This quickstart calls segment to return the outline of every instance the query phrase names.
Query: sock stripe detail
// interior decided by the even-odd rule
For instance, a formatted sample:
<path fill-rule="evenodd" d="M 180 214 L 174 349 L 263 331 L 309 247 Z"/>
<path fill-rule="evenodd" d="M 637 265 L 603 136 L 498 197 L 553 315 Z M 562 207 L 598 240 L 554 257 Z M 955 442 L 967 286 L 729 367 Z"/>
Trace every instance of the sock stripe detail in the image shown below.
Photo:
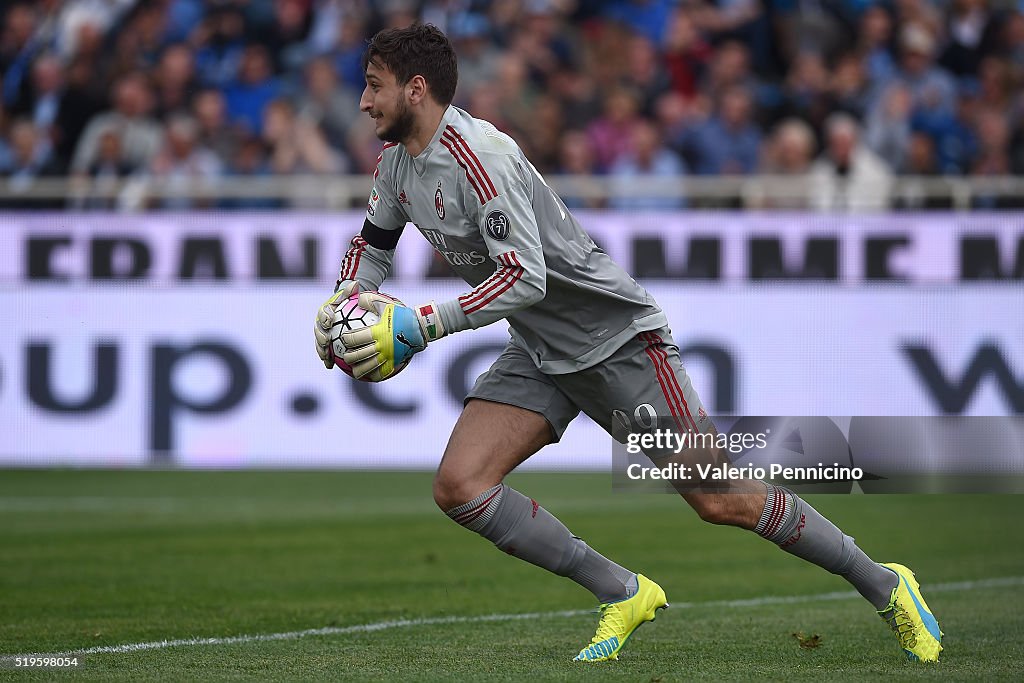
<path fill-rule="evenodd" d="M 779 512 L 777 516 L 769 530 L 769 532 L 773 537 L 777 534 L 784 523 L 788 521 L 792 507 L 788 493 L 781 489 L 777 491 L 777 499 L 779 503 Z"/>
<path fill-rule="evenodd" d="M 461 524 L 468 522 L 478 517 L 491 502 L 500 492 L 500 490 L 491 494 L 488 498 L 475 508 L 453 518 L 457 522 Z"/>
<path fill-rule="evenodd" d="M 477 530 L 488 522 L 493 516 L 500 505 L 503 497 L 503 493 L 505 488 L 503 484 L 499 484 L 483 492 L 471 501 L 446 511 L 446 515 L 459 524 L 473 530 Z"/>
<path fill-rule="evenodd" d="M 773 500 L 773 512 L 765 529 L 765 535 L 770 536 L 774 535 L 777 531 L 779 526 L 785 515 L 786 501 L 784 495 L 776 488 Z"/>
<path fill-rule="evenodd" d="M 789 492 L 771 484 L 766 484 L 767 490 L 765 508 L 755 529 L 756 533 L 769 540 L 774 540 L 774 537 L 784 525 L 788 518 L 793 507 L 790 498 Z"/>
<path fill-rule="evenodd" d="M 763 536 L 769 520 L 775 512 L 775 486 L 765 483 L 766 489 L 766 496 L 765 505 L 755 529 L 756 533 Z"/>

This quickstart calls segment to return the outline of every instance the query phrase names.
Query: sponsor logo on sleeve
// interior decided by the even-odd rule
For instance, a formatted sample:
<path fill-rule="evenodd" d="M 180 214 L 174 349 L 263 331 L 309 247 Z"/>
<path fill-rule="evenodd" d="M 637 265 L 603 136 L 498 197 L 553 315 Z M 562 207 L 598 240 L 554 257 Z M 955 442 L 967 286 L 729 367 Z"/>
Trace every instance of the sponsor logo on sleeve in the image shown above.
<path fill-rule="evenodd" d="M 510 231 L 510 222 L 506 214 L 499 210 L 491 211 L 486 217 L 485 222 L 486 230 L 489 236 L 498 241 L 504 241 L 509 237 Z"/>
<path fill-rule="evenodd" d="M 367 207 L 367 214 L 374 217 L 376 208 L 379 203 L 379 195 L 374 187 L 371 191 L 370 198 Z"/>

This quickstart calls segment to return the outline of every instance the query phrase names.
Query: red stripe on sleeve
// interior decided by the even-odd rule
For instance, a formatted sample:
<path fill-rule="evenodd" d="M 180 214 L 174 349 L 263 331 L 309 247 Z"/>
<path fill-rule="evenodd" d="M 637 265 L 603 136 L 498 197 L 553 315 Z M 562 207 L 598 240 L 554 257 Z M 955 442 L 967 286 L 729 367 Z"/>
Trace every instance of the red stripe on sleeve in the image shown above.
<path fill-rule="evenodd" d="M 475 154 L 461 135 L 455 128 L 449 125 L 445 129 L 452 134 L 464 151 L 475 165 L 480 174 L 483 183 L 481 183 L 490 194 L 490 199 L 498 195 L 494 185 L 490 179 L 478 157 Z"/>
<path fill-rule="evenodd" d="M 501 268 L 499 277 L 492 282 L 487 283 L 485 287 L 479 287 L 464 299 L 460 299 L 460 304 L 464 312 L 468 314 L 477 310 L 508 289 L 519 277 L 517 270 L 512 268 Z"/>
<path fill-rule="evenodd" d="M 373 178 L 376 179 L 379 175 L 380 167 L 381 162 L 382 164 L 384 150 L 395 146 L 399 143 L 385 143 L 382 148 L 381 152 L 378 157 L 373 175 Z"/>
<path fill-rule="evenodd" d="M 510 270 L 512 277 L 503 282 L 500 287 L 495 290 L 484 299 L 476 302 L 463 309 L 467 315 L 480 310 L 495 300 L 511 288 L 522 276 L 522 270 L 517 269 L 515 270 Z"/>
<path fill-rule="evenodd" d="M 453 148 L 460 155 L 461 159 L 465 162 L 463 166 L 466 170 L 468 175 L 472 176 L 476 184 L 481 188 L 483 197 L 483 204 L 497 195 L 490 189 L 494 186 L 489 185 L 489 178 L 485 178 L 481 176 L 481 170 L 469 155 L 465 146 L 460 144 L 453 136 L 446 132 L 443 137 Z"/>
<path fill-rule="evenodd" d="M 472 307 L 475 303 L 488 294 L 508 278 L 510 274 L 514 274 L 517 281 L 525 271 L 520 264 L 515 252 L 510 251 L 494 257 L 502 264 L 492 276 L 479 285 L 471 292 L 459 297 L 460 306 L 468 313 L 467 307 Z M 521 271 L 517 273 L 513 271 Z"/>
<path fill-rule="evenodd" d="M 521 279 L 524 270 L 520 268 L 515 269 L 509 269 L 513 276 L 504 282 L 500 286 L 488 295 L 487 298 L 476 302 L 463 310 L 468 314 L 477 311 L 489 304 L 499 297 L 511 288 L 515 283 Z"/>
<path fill-rule="evenodd" d="M 450 141 L 443 136 L 440 142 L 448 150 L 458 165 L 466 172 L 467 178 L 476 193 L 481 204 L 486 203 L 485 194 L 477 183 L 473 173 L 471 173 L 466 163 L 455 149 Z"/>
<path fill-rule="evenodd" d="M 458 296 L 460 304 L 469 303 L 475 298 L 484 290 L 490 287 L 507 274 L 507 269 L 499 266 L 492 275 L 478 285 L 471 292 Z"/>
<path fill-rule="evenodd" d="M 363 252 L 368 243 L 362 237 L 357 235 L 351 242 L 352 248 L 348 250 L 343 261 L 341 277 L 342 280 L 349 280 L 354 279 Z"/>
<path fill-rule="evenodd" d="M 456 137 L 457 133 L 449 127 L 442 136 L 460 156 L 468 175 L 472 175 L 475 183 L 482 190 L 483 202 L 493 199 L 497 194 L 489 178 L 477 159 L 461 139 Z"/>

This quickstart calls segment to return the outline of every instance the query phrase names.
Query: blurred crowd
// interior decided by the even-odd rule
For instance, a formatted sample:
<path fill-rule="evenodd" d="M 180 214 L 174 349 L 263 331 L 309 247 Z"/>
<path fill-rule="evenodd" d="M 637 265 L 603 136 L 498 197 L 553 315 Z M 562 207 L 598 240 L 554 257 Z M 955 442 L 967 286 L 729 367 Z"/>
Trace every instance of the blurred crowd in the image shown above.
<path fill-rule="evenodd" d="M 0 3 L 0 175 L 10 189 L 57 175 L 108 182 L 142 177 L 164 188 L 163 207 L 195 206 L 188 185 L 223 177 L 372 172 L 381 145 L 357 103 L 364 83 L 359 61 L 368 38 L 381 28 L 429 21 L 446 31 L 458 49 L 461 75 L 455 103 L 513 135 L 544 174 L 589 174 L 617 179 L 765 174 L 806 178 L 812 198 L 759 194 L 745 199 L 755 207 L 931 205 L 928 196 L 888 196 L 892 176 L 1000 176 L 1024 173 L 1024 3 L 1019 0 L 238 0 L 6 0 Z M 621 193 L 612 199 L 567 197 L 573 206 L 676 209 L 686 204 L 681 197 Z M 273 199 L 237 199 L 230 205 L 262 209 L 276 205 Z"/>

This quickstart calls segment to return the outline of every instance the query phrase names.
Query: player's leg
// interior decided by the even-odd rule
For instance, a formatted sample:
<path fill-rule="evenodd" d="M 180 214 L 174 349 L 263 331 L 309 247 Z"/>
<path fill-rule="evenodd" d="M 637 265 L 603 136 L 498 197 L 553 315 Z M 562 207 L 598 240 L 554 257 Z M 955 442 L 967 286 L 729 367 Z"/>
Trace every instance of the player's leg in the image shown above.
<path fill-rule="evenodd" d="M 729 524 L 750 530 L 777 545 L 783 550 L 845 578 L 869 601 L 894 632 L 907 655 L 913 660 L 936 661 L 942 649 L 942 631 L 920 592 L 920 587 L 912 572 L 904 565 L 876 563 L 848 536 L 803 499 L 787 489 L 752 480 L 729 481 L 722 490 L 714 492 L 696 492 L 687 486 L 680 493 L 705 521 L 717 524 Z"/>
<path fill-rule="evenodd" d="M 472 398 L 467 401 L 453 430 L 433 482 L 434 500 L 441 509 L 446 511 L 473 500 L 481 492 L 491 488 L 502 482 L 506 475 L 552 440 L 551 426 L 543 416 L 535 412 L 516 406 Z"/>
<path fill-rule="evenodd" d="M 440 508 L 457 523 L 487 538 L 503 551 L 562 576 L 566 576 L 591 591 L 601 603 L 626 599 L 637 590 L 637 575 L 606 558 L 578 538 L 537 502 L 503 483 L 505 476 L 539 449 L 558 438 L 579 410 L 533 366 L 532 361 L 520 350 L 511 346 L 476 384 L 455 427 L 435 477 L 434 498 Z"/>
<path fill-rule="evenodd" d="M 592 592 L 601 604 L 601 617 L 595 638 L 575 658 L 580 661 L 614 660 L 635 628 L 654 618 L 655 610 L 667 606 L 664 591 L 655 583 L 616 564 L 588 546 L 534 500 L 501 483 L 505 475 L 548 442 L 559 437 L 568 421 L 557 418 L 569 412 L 556 406 L 565 399 L 558 394 L 543 413 L 553 420 L 549 423 L 538 409 L 531 409 L 475 398 L 469 400 L 456 426 L 435 479 L 434 496 L 438 504 L 453 520 L 492 541 L 499 549 L 562 576 L 566 576 Z M 522 402 L 539 391 L 522 391 L 514 395 L 506 391 L 517 383 L 498 367 L 493 368 L 486 384 L 503 374 L 507 382 L 481 387 L 479 381 L 473 392 L 481 396 L 496 393 L 507 399 Z"/>
<path fill-rule="evenodd" d="M 551 379 L 538 371 L 524 351 L 510 345 L 489 370 L 478 380 L 455 429 L 435 479 L 435 499 L 451 518 L 495 543 L 496 547 L 559 575 L 567 576 L 592 592 L 602 605 L 597 634 L 575 659 L 585 661 L 614 659 L 636 627 L 653 618 L 656 609 L 666 606 L 665 593 L 655 583 L 612 562 L 588 546 L 535 501 L 502 483 L 504 476 L 546 443 L 558 440 L 569 422 L 578 414 L 578 408 L 554 384 Z"/>
<path fill-rule="evenodd" d="M 938 658 L 942 634 L 910 570 L 899 564 L 880 564 L 866 555 L 850 537 L 791 490 L 756 480 L 729 480 L 710 489 L 695 489 L 679 481 L 680 494 L 702 519 L 717 524 L 728 524 L 751 530 L 788 553 L 813 563 L 846 579 L 888 622 L 908 656 L 915 659 L 934 660 Z M 699 401 L 679 358 L 679 350 L 666 329 L 661 333 L 649 333 L 638 339 L 645 344 L 644 353 L 651 362 L 660 394 L 681 419 L 700 431 L 715 430 Z M 720 450 L 710 454 L 690 454 L 698 460 L 724 461 L 727 455 Z"/>
<path fill-rule="evenodd" d="M 686 501 L 702 519 L 711 523 L 736 526 L 753 531 L 789 552 L 846 578 L 879 610 L 885 607 L 897 582 L 893 572 L 870 560 L 855 543 L 805 501 L 788 490 L 755 480 L 729 480 L 696 487 L 693 481 L 672 481 Z M 596 397 L 580 407 L 609 429 L 613 409 L 632 416 L 640 404 L 650 405 L 656 414 L 672 420 L 678 430 L 704 434 L 716 434 L 715 429 L 681 363 L 678 350 L 667 329 L 640 334 L 603 363 L 577 375 L 572 381 L 591 385 L 589 392 L 580 386 L 566 392 L 575 400 L 578 395 Z M 688 463 L 728 463 L 727 454 L 721 448 L 693 448 L 674 455 L 673 459 Z"/>
<path fill-rule="evenodd" d="M 786 489 L 754 480 L 728 480 L 697 487 L 690 481 L 672 481 L 682 496 L 702 519 L 711 523 L 736 526 L 753 531 L 786 551 L 845 578 L 882 613 L 892 610 L 897 588 L 905 582 L 896 572 L 873 561 L 845 534 L 800 497 Z M 643 404 L 650 405 L 656 414 L 671 419 L 679 430 L 713 434 L 715 429 L 680 362 L 678 350 L 666 328 L 655 332 L 641 333 L 600 365 L 572 375 L 556 378 L 557 383 L 589 415 L 611 433 L 616 428 L 612 423 L 614 409 L 630 417 Z M 673 456 L 683 463 L 720 463 L 728 461 L 722 449 L 692 449 Z"/>
<path fill-rule="evenodd" d="M 737 526 L 751 531 L 779 546 L 783 550 L 845 578 L 879 611 L 886 606 L 898 581 L 895 574 L 869 558 L 856 544 L 853 538 L 845 534 L 802 498 L 787 489 L 754 480 L 729 481 L 714 491 L 696 490 L 686 485 L 680 486 L 682 496 L 702 519 L 711 523 Z"/>

